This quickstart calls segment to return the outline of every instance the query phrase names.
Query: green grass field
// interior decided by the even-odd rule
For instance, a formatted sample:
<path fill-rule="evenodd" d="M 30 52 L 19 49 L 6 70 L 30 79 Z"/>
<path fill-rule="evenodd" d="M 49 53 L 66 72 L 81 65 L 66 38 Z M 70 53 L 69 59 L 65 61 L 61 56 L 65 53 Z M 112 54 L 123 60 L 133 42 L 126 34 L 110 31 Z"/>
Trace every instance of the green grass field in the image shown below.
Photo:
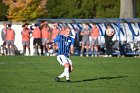
<path fill-rule="evenodd" d="M 74 70 L 71 74 L 71 78 L 72 82 L 71 83 L 67 83 L 65 82 L 65 78 L 60 82 L 55 82 L 53 79 L 63 71 L 63 67 L 59 65 L 59 64 L 56 59 L 56 57 L 48 57 L 42 56 L 40 57 L 36 56 L 32 57 L 16 56 L 0 56 L 0 93 L 140 93 L 140 58 L 126 57 L 128 58 L 119 58 L 115 57 L 109 58 L 95 58 L 87 57 L 89 58 L 83 57 L 84 58 L 78 57 L 71 57 L 74 66 Z"/>

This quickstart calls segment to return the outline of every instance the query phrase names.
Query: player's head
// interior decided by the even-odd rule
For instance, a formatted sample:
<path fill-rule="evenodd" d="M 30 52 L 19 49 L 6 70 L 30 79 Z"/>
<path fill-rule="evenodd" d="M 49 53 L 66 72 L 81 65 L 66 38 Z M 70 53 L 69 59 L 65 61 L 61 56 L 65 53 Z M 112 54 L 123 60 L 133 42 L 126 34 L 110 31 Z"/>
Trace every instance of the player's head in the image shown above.
<path fill-rule="evenodd" d="M 39 28 L 39 26 L 36 22 L 34 26 L 36 27 L 34 28 Z"/>
<path fill-rule="evenodd" d="M 107 25 L 107 28 L 110 28 L 111 26 L 111 24 L 109 22 Z"/>
<path fill-rule="evenodd" d="M 26 23 L 24 24 L 25 28 L 28 28 L 28 25 L 30 24 Z"/>
<path fill-rule="evenodd" d="M 7 25 L 7 23 L 5 22 L 3 24 L 5 28 Z"/>
<path fill-rule="evenodd" d="M 56 28 L 58 25 L 58 23 L 54 23 L 53 26 L 54 27 Z"/>
<path fill-rule="evenodd" d="M 93 27 L 96 27 L 96 23 L 92 23 Z"/>
<path fill-rule="evenodd" d="M 84 28 L 89 28 L 88 23 L 85 23 L 84 26 Z"/>
<path fill-rule="evenodd" d="M 10 23 L 9 25 L 8 23 L 8 27 L 10 30 L 12 25 Z"/>
<path fill-rule="evenodd" d="M 25 25 L 22 25 L 23 30 L 25 27 Z"/>
<path fill-rule="evenodd" d="M 70 27 L 67 26 L 65 30 L 65 35 L 68 36 L 69 36 L 71 31 Z"/>

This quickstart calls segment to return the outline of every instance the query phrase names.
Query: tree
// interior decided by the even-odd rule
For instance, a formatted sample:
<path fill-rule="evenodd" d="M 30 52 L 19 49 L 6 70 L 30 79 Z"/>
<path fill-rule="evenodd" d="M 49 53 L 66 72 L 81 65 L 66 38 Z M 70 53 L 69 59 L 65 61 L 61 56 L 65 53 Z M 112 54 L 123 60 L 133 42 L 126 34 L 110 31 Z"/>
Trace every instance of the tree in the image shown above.
<path fill-rule="evenodd" d="M 7 19 L 6 14 L 7 16 L 8 6 L 5 6 L 7 5 L 3 3 L 2 0 L 0 0 L 0 21 L 6 21 Z"/>
<path fill-rule="evenodd" d="M 121 5 L 120 8 L 120 18 L 132 18 L 136 17 L 136 0 L 121 0 L 120 5 Z"/>
<path fill-rule="evenodd" d="M 45 0 L 3 0 L 3 2 L 9 6 L 9 8 L 7 18 L 13 21 L 29 21 L 34 20 L 38 18 L 47 16 L 46 6 L 45 8 L 47 1 Z"/>

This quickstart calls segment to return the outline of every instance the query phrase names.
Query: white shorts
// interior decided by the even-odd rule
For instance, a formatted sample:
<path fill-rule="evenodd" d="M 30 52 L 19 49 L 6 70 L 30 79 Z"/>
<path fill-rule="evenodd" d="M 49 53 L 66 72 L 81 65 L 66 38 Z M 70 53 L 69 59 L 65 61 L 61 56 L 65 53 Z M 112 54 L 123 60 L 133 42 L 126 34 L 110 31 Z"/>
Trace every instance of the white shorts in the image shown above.
<path fill-rule="evenodd" d="M 63 55 L 59 55 L 58 54 L 57 59 L 60 64 L 60 65 L 64 66 L 65 63 L 70 63 L 68 64 L 72 65 L 72 61 L 67 57 Z"/>

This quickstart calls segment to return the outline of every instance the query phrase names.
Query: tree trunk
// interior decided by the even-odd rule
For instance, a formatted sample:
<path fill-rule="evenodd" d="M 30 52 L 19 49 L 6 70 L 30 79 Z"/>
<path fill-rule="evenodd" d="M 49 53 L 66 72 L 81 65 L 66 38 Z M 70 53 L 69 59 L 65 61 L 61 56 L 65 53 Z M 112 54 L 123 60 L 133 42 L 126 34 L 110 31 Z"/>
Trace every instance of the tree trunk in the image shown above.
<path fill-rule="evenodd" d="M 136 16 L 136 0 L 120 0 L 120 18 L 135 18 Z"/>

